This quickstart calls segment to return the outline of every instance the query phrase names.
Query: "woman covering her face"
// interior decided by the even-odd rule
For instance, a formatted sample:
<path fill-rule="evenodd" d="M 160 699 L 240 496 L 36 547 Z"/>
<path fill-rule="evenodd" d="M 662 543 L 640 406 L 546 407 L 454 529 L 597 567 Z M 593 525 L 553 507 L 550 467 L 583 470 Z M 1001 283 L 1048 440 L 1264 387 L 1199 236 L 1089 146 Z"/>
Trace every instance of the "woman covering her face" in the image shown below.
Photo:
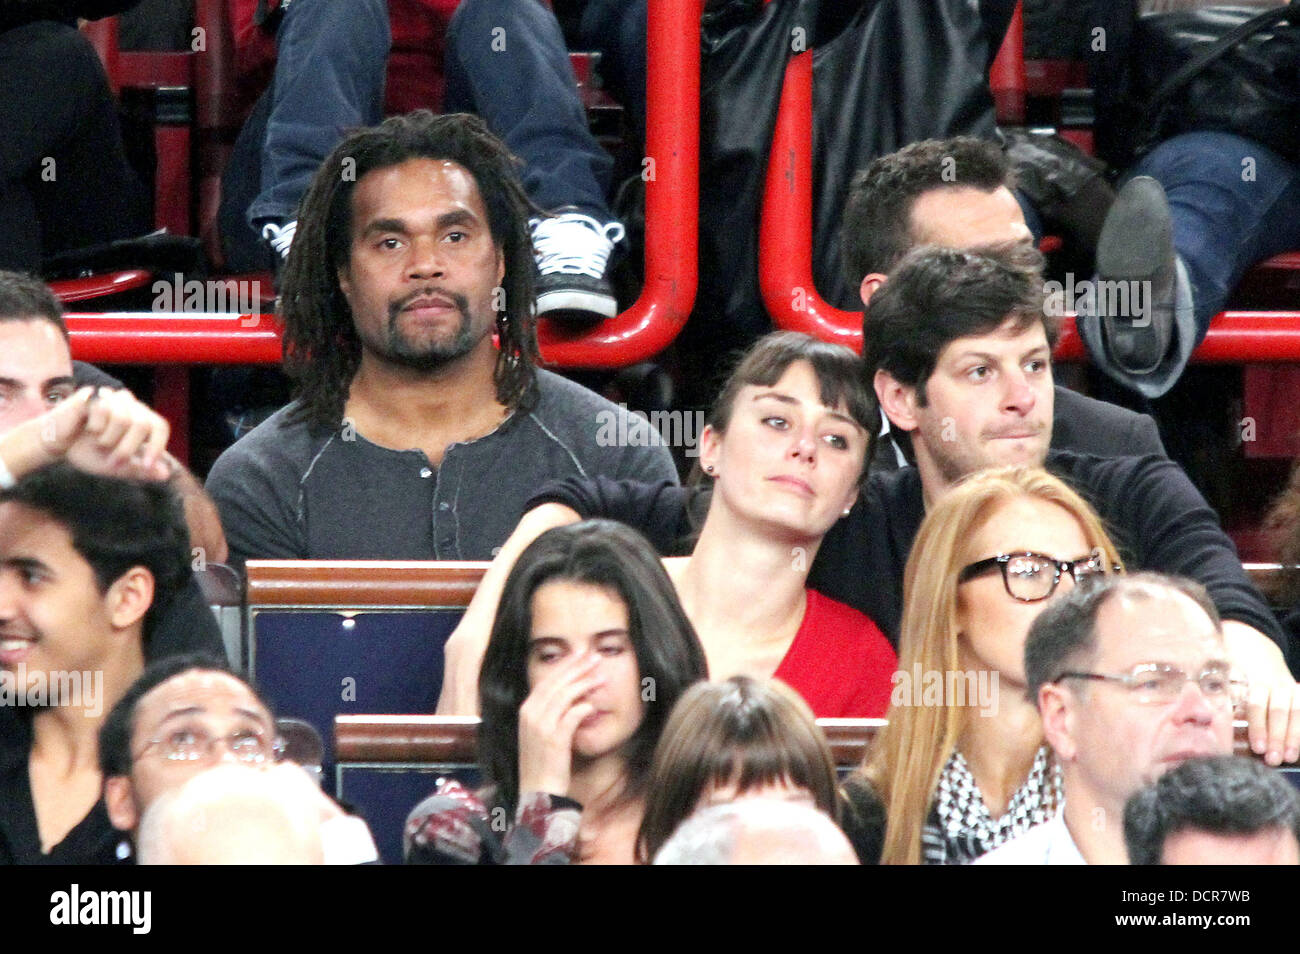
<path fill-rule="evenodd" d="M 1040 718 L 1025 689 L 1024 644 L 1032 621 L 1054 596 L 1089 576 L 1120 567 L 1117 552 L 1090 507 L 1061 481 L 1041 470 L 1017 467 L 978 472 L 947 492 L 927 513 L 906 565 L 898 679 L 887 721 L 859 774 L 846 783 L 858 856 L 887 863 L 966 863 L 1057 813 L 1062 802 L 1060 774 L 1043 739 Z"/>
<path fill-rule="evenodd" d="M 657 556 L 638 533 L 609 521 L 589 521 L 548 531 L 527 547 L 507 579 L 479 678 L 481 720 L 478 751 L 487 787 L 473 794 L 456 782 L 445 782 L 410 814 L 405 831 L 406 859 L 413 863 L 631 863 L 653 751 L 674 704 L 690 684 L 707 677 L 704 655 Z"/>

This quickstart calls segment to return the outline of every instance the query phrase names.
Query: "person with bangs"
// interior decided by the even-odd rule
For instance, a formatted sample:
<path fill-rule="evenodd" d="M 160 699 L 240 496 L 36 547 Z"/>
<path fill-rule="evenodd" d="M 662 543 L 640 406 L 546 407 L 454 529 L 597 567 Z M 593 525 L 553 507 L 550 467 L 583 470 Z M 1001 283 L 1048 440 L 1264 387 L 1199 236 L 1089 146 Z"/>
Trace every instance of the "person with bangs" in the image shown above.
<path fill-rule="evenodd" d="M 654 550 L 633 530 L 608 521 L 590 521 L 546 532 L 524 551 L 507 579 L 478 680 L 481 713 L 477 754 L 488 786 L 474 794 L 455 781 L 441 780 L 435 793 L 415 808 L 405 824 L 405 857 L 409 864 L 630 864 L 642 816 L 652 755 L 673 706 L 689 685 L 708 676 L 703 651 Z"/>
<path fill-rule="evenodd" d="M 798 802 L 813 806 L 838 823 L 840 811 L 835 765 L 827 742 L 804 699 L 780 681 L 735 676 L 723 682 L 699 684 L 690 688 L 675 707 L 658 745 L 649 778 L 645 814 L 637 840 L 637 862 L 650 863 L 684 820 L 700 809 L 748 798 L 764 798 Z"/>
<path fill-rule="evenodd" d="M 700 637 L 714 680 L 738 675 L 781 679 L 801 694 L 818 717 L 880 717 L 887 707 L 896 656 L 887 639 L 867 616 L 806 586 L 808 573 L 825 535 L 853 506 L 863 481 L 879 419 L 875 401 L 863 382 L 858 359 L 849 349 L 794 332 L 777 332 L 758 340 L 724 384 L 699 440 L 699 471 L 688 508 L 695 516 L 682 547 L 690 557 L 667 561 L 684 609 Z M 500 583 L 523 539 L 531 539 L 541 525 L 522 523 L 484 578 L 458 629 L 448 641 L 440 714 L 473 714 L 474 680 Z"/>
<path fill-rule="evenodd" d="M 1051 599 L 1090 576 L 1123 568 L 1117 552 L 1091 507 L 1061 480 L 1037 468 L 1015 467 L 981 471 L 965 479 L 935 502 L 924 519 L 905 568 L 899 683 L 895 687 L 887 723 L 874 742 L 863 767 L 845 783 L 855 848 L 862 859 L 888 864 L 966 864 L 1034 826 L 1054 817 L 1063 804 L 1061 772 L 1044 740 L 1042 722 L 1026 691 L 1024 647 L 1030 625 Z M 944 693 L 923 692 L 914 675 L 942 677 Z M 958 686 L 987 685 L 990 693 L 955 692 Z"/>

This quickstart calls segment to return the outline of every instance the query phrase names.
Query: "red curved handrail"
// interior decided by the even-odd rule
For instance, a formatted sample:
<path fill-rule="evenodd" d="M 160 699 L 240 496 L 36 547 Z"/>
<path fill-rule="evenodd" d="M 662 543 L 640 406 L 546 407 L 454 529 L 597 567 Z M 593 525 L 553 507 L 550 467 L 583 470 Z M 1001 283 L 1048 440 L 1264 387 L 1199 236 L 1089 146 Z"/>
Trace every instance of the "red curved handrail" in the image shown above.
<path fill-rule="evenodd" d="M 65 316 L 75 359 L 105 363 L 178 364 L 278 364 L 282 360 L 280 332 L 273 315 L 166 313 L 73 313 Z M 1192 357 L 1197 363 L 1300 363 L 1300 311 L 1235 311 L 1224 311 L 1214 318 L 1206 337 Z M 1073 315 L 1062 318 L 1061 335 L 1055 354 L 1057 360 L 1071 362 L 1089 359 L 1075 328 Z"/>
<path fill-rule="evenodd" d="M 823 300 L 816 290 L 812 267 L 812 103 L 813 75 L 812 50 L 795 54 L 787 65 L 766 176 L 760 229 L 759 282 L 764 303 L 775 324 L 782 329 L 800 331 L 862 351 L 861 312 L 840 310 Z M 1023 19 L 1018 3 L 1003 44 L 991 68 L 992 84 L 1010 107 L 1023 109 L 1025 83 L 1022 41 Z"/>
<path fill-rule="evenodd" d="M 283 357 L 280 330 L 273 316 L 268 314 L 120 313 L 73 313 L 65 315 L 73 358 L 94 363 L 134 363 L 168 365 L 209 364 L 257 364 L 278 365 Z"/>
<path fill-rule="evenodd" d="M 118 294 L 143 287 L 151 282 L 153 275 L 149 270 L 131 269 L 74 278 L 53 280 L 48 283 L 57 298 L 64 304 L 69 304 Z"/>
<path fill-rule="evenodd" d="M 1232 364 L 1300 362 L 1300 311 L 1246 311 L 1228 310 L 1215 315 L 1204 339 L 1194 352 L 1193 359 L 1199 363 L 1228 363 Z M 1061 335 L 1053 358 L 1059 361 L 1085 361 L 1090 359 L 1075 327 L 1074 315 L 1062 318 Z"/>
<path fill-rule="evenodd" d="M 653 161 L 653 175 L 646 180 L 645 283 L 640 297 L 628 310 L 584 333 L 568 332 L 546 319 L 539 321 L 538 340 L 542 358 L 548 364 L 569 368 L 598 368 L 621 367 L 649 359 L 669 345 L 685 325 L 694 302 L 697 283 L 700 48 L 700 22 L 705 0 L 648 0 L 647 47 L 647 159 Z"/>
<path fill-rule="evenodd" d="M 811 51 L 796 53 L 787 64 L 765 181 L 759 245 L 759 285 L 764 304 L 775 325 L 783 329 L 803 332 L 824 340 L 841 343 L 860 353 L 862 345 L 862 313 L 841 310 L 824 301 L 816 290 L 812 268 L 812 97 L 813 75 Z"/>

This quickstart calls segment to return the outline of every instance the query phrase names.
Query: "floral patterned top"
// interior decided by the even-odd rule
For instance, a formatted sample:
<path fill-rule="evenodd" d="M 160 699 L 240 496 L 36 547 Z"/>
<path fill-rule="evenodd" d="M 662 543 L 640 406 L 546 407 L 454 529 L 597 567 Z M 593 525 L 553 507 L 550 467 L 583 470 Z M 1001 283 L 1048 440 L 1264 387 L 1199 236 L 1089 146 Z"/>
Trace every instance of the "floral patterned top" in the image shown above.
<path fill-rule="evenodd" d="M 409 815 L 404 830 L 404 857 L 407 864 L 569 864 L 576 860 L 582 806 L 570 798 L 539 792 L 521 792 L 514 818 L 508 820 L 505 808 L 488 806 L 481 794 L 469 791 L 458 780 L 439 779 L 434 793 L 419 804 Z"/>

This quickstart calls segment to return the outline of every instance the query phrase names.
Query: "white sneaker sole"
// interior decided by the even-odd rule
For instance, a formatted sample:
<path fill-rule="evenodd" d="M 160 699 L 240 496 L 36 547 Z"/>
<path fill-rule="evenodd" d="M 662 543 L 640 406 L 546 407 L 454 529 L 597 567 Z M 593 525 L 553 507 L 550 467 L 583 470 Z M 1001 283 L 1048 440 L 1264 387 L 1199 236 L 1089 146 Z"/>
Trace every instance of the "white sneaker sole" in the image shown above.
<path fill-rule="evenodd" d="M 617 302 L 612 296 L 575 289 L 565 289 L 543 293 L 537 297 L 537 309 L 539 316 L 554 311 L 574 311 L 587 312 L 608 318 L 617 315 Z"/>

